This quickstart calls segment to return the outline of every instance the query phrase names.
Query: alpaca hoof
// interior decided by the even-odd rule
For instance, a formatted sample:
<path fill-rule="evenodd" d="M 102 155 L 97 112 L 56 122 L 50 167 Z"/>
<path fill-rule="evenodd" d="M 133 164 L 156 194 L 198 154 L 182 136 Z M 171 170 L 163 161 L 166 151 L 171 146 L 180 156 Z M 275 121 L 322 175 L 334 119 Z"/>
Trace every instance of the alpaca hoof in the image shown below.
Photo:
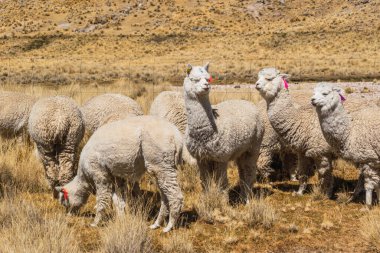
<path fill-rule="evenodd" d="M 153 230 L 154 230 L 160 227 L 160 225 L 156 224 L 152 224 L 152 226 L 151 224 L 149 228 Z"/>
<path fill-rule="evenodd" d="M 303 196 L 303 192 L 295 191 L 292 193 L 292 196 Z"/>
<path fill-rule="evenodd" d="M 172 226 L 168 226 L 163 229 L 163 233 L 167 233 L 172 230 Z"/>
<path fill-rule="evenodd" d="M 94 222 L 90 224 L 90 227 L 97 227 L 98 226 L 97 223 Z"/>
<path fill-rule="evenodd" d="M 290 177 L 290 181 L 295 182 L 299 180 L 297 178 L 296 175 L 291 175 Z"/>

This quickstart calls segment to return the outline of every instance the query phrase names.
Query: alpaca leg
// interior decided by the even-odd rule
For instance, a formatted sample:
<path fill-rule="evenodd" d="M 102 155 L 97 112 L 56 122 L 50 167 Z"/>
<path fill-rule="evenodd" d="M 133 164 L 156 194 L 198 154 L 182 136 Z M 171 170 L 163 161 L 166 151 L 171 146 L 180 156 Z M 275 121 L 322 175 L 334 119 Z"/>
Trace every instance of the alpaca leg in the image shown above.
<path fill-rule="evenodd" d="M 292 181 L 296 181 L 297 180 L 296 173 L 296 169 L 295 162 L 297 159 L 297 157 L 293 154 L 286 151 L 281 151 L 280 154 L 280 158 L 282 163 L 283 169 L 284 172 L 288 175 L 290 180 Z"/>
<path fill-rule="evenodd" d="M 126 183 L 125 179 L 119 178 L 115 178 L 115 190 L 113 193 L 112 198 L 113 204 L 116 210 L 117 215 L 119 216 L 124 215 L 125 208 L 126 204 L 126 191 L 125 186 L 126 188 Z"/>
<path fill-rule="evenodd" d="M 96 189 L 96 215 L 94 221 L 91 225 L 91 226 L 96 227 L 102 220 L 104 215 L 107 208 L 111 206 L 111 201 L 113 193 L 113 178 L 105 172 L 100 172 L 96 174 L 96 178 L 94 178 L 94 181 Z M 102 170 L 97 170 L 100 171 Z"/>
<path fill-rule="evenodd" d="M 163 230 L 165 233 L 170 231 L 175 225 L 179 217 L 180 213 L 183 203 L 183 196 L 177 180 L 177 173 L 175 168 L 171 167 L 165 167 L 156 172 L 157 184 L 159 188 L 161 193 L 161 197 L 164 199 L 164 203 L 169 211 L 169 221 L 167 225 Z"/>
<path fill-rule="evenodd" d="M 256 168 L 257 157 L 258 155 L 249 152 L 245 153 L 240 157 L 236 160 L 238 167 L 240 182 L 239 181 L 241 192 L 241 196 L 243 200 L 243 201 L 247 202 L 250 195 L 252 195 L 252 188 L 254 183 L 256 179 L 256 172 L 257 166 Z"/>
<path fill-rule="evenodd" d="M 56 186 L 58 186 L 58 180 L 59 176 L 58 173 L 58 161 L 56 158 L 55 152 L 44 148 L 40 146 L 37 146 L 38 154 L 44 166 L 45 170 L 45 175 L 51 188 L 53 191 L 53 196 L 56 200 L 58 198 L 59 194 L 55 189 Z"/>
<path fill-rule="evenodd" d="M 358 180 L 353 193 L 352 195 L 347 202 L 348 203 L 353 201 L 357 199 L 359 199 L 358 198 L 360 194 L 364 189 L 364 185 L 365 181 L 364 176 L 363 169 L 361 166 L 360 171 L 360 172 Z"/>
<path fill-rule="evenodd" d="M 75 176 L 77 172 L 76 167 L 76 160 L 75 156 L 74 148 L 70 147 L 65 147 L 60 151 L 58 155 L 59 167 L 59 177 L 58 177 L 60 185 L 64 185 L 71 181 Z"/>
<path fill-rule="evenodd" d="M 306 190 L 308 178 L 308 168 L 310 165 L 310 159 L 306 157 L 302 154 L 298 154 L 297 156 L 298 160 L 298 174 L 299 182 L 300 184 L 299 189 L 296 194 L 299 195 L 303 195 L 304 191 Z"/>
<path fill-rule="evenodd" d="M 333 191 L 333 182 L 334 180 L 332 172 L 332 160 L 326 157 L 322 157 L 318 162 L 318 167 L 319 183 L 324 194 L 325 194 L 330 198 L 332 197 Z"/>
<path fill-rule="evenodd" d="M 371 206 L 372 204 L 372 197 L 373 191 L 378 184 L 377 180 L 377 176 L 375 172 L 367 165 L 363 165 L 363 170 L 364 178 L 365 184 L 364 182 L 364 187 L 366 191 L 366 204 L 367 206 Z"/>

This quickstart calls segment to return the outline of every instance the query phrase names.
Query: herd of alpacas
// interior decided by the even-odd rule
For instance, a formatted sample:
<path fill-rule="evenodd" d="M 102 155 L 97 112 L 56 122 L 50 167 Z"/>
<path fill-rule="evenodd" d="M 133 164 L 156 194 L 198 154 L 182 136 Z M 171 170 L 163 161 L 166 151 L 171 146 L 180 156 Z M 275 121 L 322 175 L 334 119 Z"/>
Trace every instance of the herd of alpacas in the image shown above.
<path fill-rule="evenodd" d="M 183 85 L 183 92 L 167 91 L 160 93 L 152 103 L 149 114 L 144 116 L 141 108 L 135 100 L 123 95 L 109 93 L 92 98 L 80 107 L 73 99 L 63 96 L 57 96 L 37 99 L 30 95 L 12 92 L 0 93 L 0 132 L 3 137 L 16 136 L 26 131 L 34 142 L 45 171 L 45 175 L 56 199 L 65 206 L 68 213 L 76 213 L 86 202 L 91 193 L 96 193 L 96 217 L 91 225 L 96 226 L 103 220 L 106 209 L 113 204 L 117 214 L 122 215 L 126 204 L 126 189 L 132 184 L 139 189 L 138 182 L 146 171 L 156 179 L 161 198 L 160 210 L 151 228 L 159 228 L 169 214 L 169 220 L 163 231 L 168 232 L 175 226 L 183 204 L 183 196 L 177 180 L 177 168 L 183 161 L 198 167 L 203 188 L 207 188 L 207 183 L 212 177 L 221 183 L 222 190 L 228 188 L 227 163 L 234 160 L 238 168 L 241 200 L 247 202 L 258 173 L 265 179 L 270 174 L 281 173 L 272 169 L 274 157 L 278 157 L 282 165 L 282 173 L 292 180 L 299 179 L 300 185 L 296 194 L 303 195 L 308 179 L 314 170 L 318 173 L 321 188 L 328 197 L 332 197 L 333 185 L 332 160 L 339 158 L 352 162 L 360 169 L 360 177 L 352 198 L 358 197 L 364 185 L 367 205 L 372 205 L 373 189 L 380 197 L 380 109 L 376 106 L 365 105 L 361 108 L 350 108 L 343 105 L 344 98 L 340 87 L 323 82 L 317 85 L 312 96 L 294 96 L 288 89 L 287 76 L 274 68 L 265 68 L 259 72 L 256 87 L 263 99 L 257 106 L 250 102 L 242 100 L 229 100 L 212 106 L 209 98 L 211 77 L 206 66 L 194 66 L 188 65 Z M 79 144 L 86 133 L 90 138 L 79 155 Z"/>

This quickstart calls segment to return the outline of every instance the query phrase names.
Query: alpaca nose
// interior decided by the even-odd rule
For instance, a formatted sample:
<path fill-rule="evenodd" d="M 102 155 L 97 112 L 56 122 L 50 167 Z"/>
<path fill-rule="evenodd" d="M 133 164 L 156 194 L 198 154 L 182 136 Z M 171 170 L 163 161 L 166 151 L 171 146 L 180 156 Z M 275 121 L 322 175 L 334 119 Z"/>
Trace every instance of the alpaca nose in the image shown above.
<path fill-rule="evenodd" d="M 311 104 L 314 105 L 315 105 L 315 102 L 316 100 L 313 96 L 311 99 Z"/>
<path fill-rule="evenodd" d="M 260 86 L 259 87 L 260 83 L 258 80 L 255 84 L 256 89 L 259 90 L 262 88 Z"/>

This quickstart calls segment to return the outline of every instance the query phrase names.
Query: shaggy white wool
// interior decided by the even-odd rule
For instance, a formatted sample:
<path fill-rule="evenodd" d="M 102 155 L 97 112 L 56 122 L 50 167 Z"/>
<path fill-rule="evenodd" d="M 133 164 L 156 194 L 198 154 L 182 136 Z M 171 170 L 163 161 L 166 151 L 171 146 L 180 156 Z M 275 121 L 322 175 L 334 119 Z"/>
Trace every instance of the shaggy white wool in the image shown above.
<path fill-rule="evenodd" d="M 0 135 L 5 138 L 17 136 L 21 135 L 27 129 L 27 125 L 30 112 L 32 107 L 37 100 L 37 98 L 27 94 L 15 92 L 0 92 Z"/>
<path fill-rule="evenodd" d="M 120 94 L 107 93 L 92 98 L 85 103 L 81 108 L 81 110 L 85 124 L 87 133 L 91 134 L 97 129 L 103 125 L 111 122 L 123 119 L 130 116 L 138 116 L 143 115 L 142 109 L 138 103 L 131 98 L 127 96 Z"/>
<path fill-rule="evenodd" d="M 215 177 L 222 182 L 223 187 L 228 185 L 226 168 L 229 161 L 235 160 L 238 166 L 240 179 L 240 185 L 242 192 L 242 197 L 246 200 L 250 190 L 256 178 L 256 170 L 260 147 L 264 132 L 264 126 L 257 108 L 252 103 L 242 100 L 229 100 L 211 107 L 209 97 L 209 93 L 211 88 L 209 82 L 208 64 L 204 66 L 193 67 L 189 65 L 184 83 L 184 96 L 187 115 L 186 145 L 191 155 L 196 158 L 200 171 L 202 181 L 204 186 L 210 177 Z"/>
<path fill-rule="evenodd" d="M 314 163 L 316 165 L 320 179 L 320 183 L 324 192 L 331 198 L 333 187 L 333 180 L 331 162 L 335 155 L 332 149 L 324 139 L 319 124 L 317 115 L 311 106 L 299 106 L 293 103 L 290 92 L 286 89 L 284 80 L 288 75 L 282 74 L 275 68 L 265 68 L 259 72 L 256 87 L 267 103 L 267 111 L 269 120 L 273 128 L 280 137 L 283 143 L 297 153 L 298 167 L 298 171 L 300 183 L 298 194 L 302 195 L 306 188 L 308 176 Z"/>
<path fill-rule="evenodd" d="M 92 188 L 96 189 L 96 215 L 93 225 L 96 226 L 102 219 L 105 209 L 110 205 L 112 200 L 117 208 L 119 214 L 123 212 L 125 204 L 125 193 L 124 189 L 125 181 L 137 182 L 146 171 L 156 178 L 157 184 L 161 194 L 161 207 L 157 218 L 151 228 L 155 229 L 162 225 L 166 215 L 169 214 L 169 221 L 163 232 L 169 232 L 177 222 L 183 202 L 183 196 L 177 181 L 177 167 L 181 162 L 183 141 L 181 133 L 174 125 L 163 119 L 151 116 L 140 116 L 114 122 L 102 126 L 92 135 L 83 149 L 80 157 L 78 174 L 70 183 L 56 189 L 60 192 L 60 201 L 71 211 L 77 211 L 87 200 Z M 114 189 L 121 189 L 121 199 Z"/>
<path fill-rule="evenodd" d="M 43 163 L 45 170 L 47 179 L 53 191 L 54 198 L 58 196 L 54 188 L 56 185 L 63 185 L 68 182 L 76 175 L 77 169 L 78 148 L 84 134 L 84 125 L 82 115 L 76 102 L 70 98 L 62 96 L 56 96 L 54 97 L 42 98 L 35 103 L 31 111 L 28 123 L 28 130 L 31 137 L 37 147 L 40 159 Z"/>
<path fill-rule="evenodd" d="M 380 107 L 373 106 L 350 113 L 347 112 L 342 103 L 342 92 L 340 88 L 327 83 L 321 83 L 315 88 L 312 103 L 315 107 L 318 115 L 321 128 L 324 136 L 327 141 L 340 156 L 347 160 L 354 162 L 363 172 L 365 181 L 364 186 L 366 190 L 366 205 L 372 205 L 372 192 L 375 188 L 380 194 L 379 183 L 380 179 L 379 175 L 380 165 Z"/>

